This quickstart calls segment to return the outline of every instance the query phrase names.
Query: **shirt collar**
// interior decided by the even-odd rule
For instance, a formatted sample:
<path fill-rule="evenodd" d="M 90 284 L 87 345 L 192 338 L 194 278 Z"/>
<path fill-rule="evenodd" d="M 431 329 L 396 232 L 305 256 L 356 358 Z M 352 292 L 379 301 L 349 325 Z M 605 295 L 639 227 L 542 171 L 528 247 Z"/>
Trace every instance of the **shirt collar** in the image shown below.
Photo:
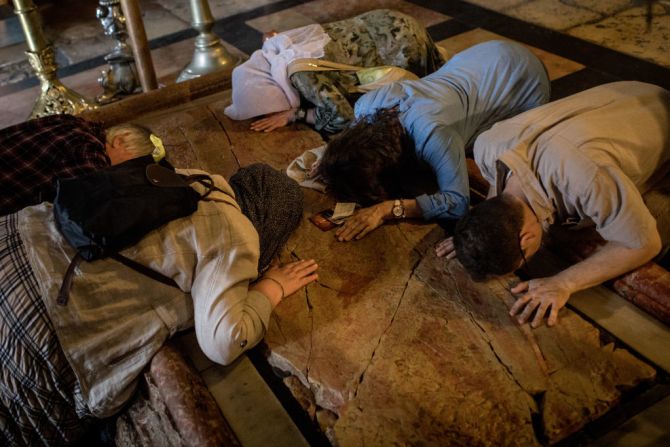
<path fill-rule="evenodd" d="M 500 195 L 504 188 L 510 172 L 520 180 L 520 186 L 532 210 L 545 229 L 554 222 L 554 217 L 556 210 L 530 166 L 527 155 L 527 148 L 525 144 L 516 147 L 503 153 L 496 161 L 496 195 Z"/>

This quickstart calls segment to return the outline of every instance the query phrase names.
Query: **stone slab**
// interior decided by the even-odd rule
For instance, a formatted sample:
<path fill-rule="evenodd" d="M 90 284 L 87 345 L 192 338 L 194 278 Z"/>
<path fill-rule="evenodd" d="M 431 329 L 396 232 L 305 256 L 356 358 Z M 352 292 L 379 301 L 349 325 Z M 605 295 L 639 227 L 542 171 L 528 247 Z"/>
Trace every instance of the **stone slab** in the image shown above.
<path fill-rule="evenodd" d="M 223 414 L 243 446 L 299 447 L 308 445 L 302 435 L 267 385 L 246 356 L 242 356 L 229 367 L 214 366 L 202 372 L 202 376 Z"/>
<path fill-rule="evenodd" d="M 535 0 L 505 10 L 505 14 L 519 19 L 551 29 L 561 31 L 587 22 L 601 19 L 602 15 L 597 12 L 571 5 L 566 2 L 559 2 L 552 0 Z"/>
<path fill-rule="evenodd" d="M 619 427 L 592 443 L 593 447 L 642 447 L 665 446 L 670 445 L 670 433 L 667 426 L 667 419 L 670 412 L 670 397 L 666 397 L 624 423 Z"/>
<path fill-rule="evenodd" d="M 250 20 L 246 22 L 248 25 L 262 33 L 273 31 L 281 32 L 292 29 L 301 27 L 315 23 L 313 19 L 300 13 L 291 8 Z"/>
<path fill-rule="evenodd" d="M 514 276 L 479 284 L 472 282 L 456 261 L 446 263 L 433 255 L 432 248 L 444 233 L 434 225 L 404 222 L 383 226 L 358 242 L 337 243 L 332 232 L 321 232 L 306 217 L 332 205 L 332 201 L 322 194 L 306 189 L 304 219 L 282 253 L 282 260 L 316 258 L 320 265 L 320 280 L 283 301 L 274 312 L 266 338 L 271 365 L 292 375 L 312 396 L 308 401 L 313 413 L 335 445 L 437 444 L 530 445 L 559 442 L 616 406 L 623 392 L 655 378 L 655 369 L 614 344 L 602 341 L 599 330 L 577 314 L 567 309 L 561 313 L 561 324 L 556 328 L 517 326 L 507 313 L 515 298 L 508 291 Z M 300 124 L 269 133 L 249 132 L 250 121 L 232 122 L 222 113 L 229 100 L 218 96 L 214 102 L 187 105 L 169 113 L 146 120 L 164 140 L 170 157 L 179 166 L 195 166 L 228 176 L 237 167 L 261 161 L 282 169 L 305 149 L 322 144 L 319 135 Z M 206 368 L 202 373 L 208 385 L 220 379 L 206 378 L 212 373 Z M 235 431 L 234 422 L 223 412 Z"/>
<path fill-rule="evenodd" d="M 592 288 L 575 293 L 568 301 L 568 305 L 597 323 L 601 327 L 644 357 L 650 362 L 670 374 L 670 350 L 664 347 L 670 346 L 670 327 L 666 325 L 653 316 L 642 310 L 621 296 L 603 286 L 597 286 Z M 551 275 L 565 267 L 565 263 L 550 253 L 545 252 L 540 255 L 534 257 L 528 266 L 531 277 L 541 277 Z"/>
<path fill-rule="evenodd" d="M 491 40 L 511 40 L 498 34 L 479 28 L 477 28 L 441 41 L 437 43 L 448 51 L 451 56 L 474 45 Z M 583 69 L 584 65 L 578 63 L 535 47 L 529 45 L 521 44 L 526 47 L 541 60 L 547 69 L 548 74 L 551 81 L 555 80 L 567 75 Z"/>

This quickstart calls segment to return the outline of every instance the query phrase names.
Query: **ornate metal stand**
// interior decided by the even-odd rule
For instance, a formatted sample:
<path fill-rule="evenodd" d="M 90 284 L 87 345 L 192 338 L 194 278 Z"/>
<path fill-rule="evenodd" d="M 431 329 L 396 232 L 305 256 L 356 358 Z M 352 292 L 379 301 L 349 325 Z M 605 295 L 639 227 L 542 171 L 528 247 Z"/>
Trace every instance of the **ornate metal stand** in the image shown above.
<path fill-rule="evenodd" d="M 14 0 L 15 12 L 19 19 L 25 35 L 28 47 L 27 57 L 41 84 L 41 91 L 30 116 L 31 118 L 60 113 L 76 114 L 88 109 L 96 107 L 79 94 L 64 86 L 57 77 L 57 68 L 53 47 L 47 43 L 42 30 L 40 16 L 32 0 Z"/>
<path fill-rule="evenodd" d="M 221 69 L 225 67 L 237 65 L 239 58 L 230 55 L 219 38 L 211 32 L 214 22 L 214 20 L 207 0 L 190 0 L 190 4 L 193 18 L 192 25 L 199 33 L 195 41 L 195 49 L 192 61 L 179 75 L 177 82 L 181 82 L 190 79 Z"/>
<path fill-rule="evenodd" d="M 112 52 L 105 56 L 105 60 L 109 63 L 109 70 L 103 70 L 98 80 L 99 83 L 104 90 L 102 94 L 96 97 L 96 102 L 103 104 L 119 99 L 123 96 L 134 93 L 139 86 L 133 57 L 131 51 L 126 42 L 128 36 L 126 28 L 126 20 L 120 5 L 120 0 L 99 0 L 99 5 L 96 11 L 96 16 L 103 27 L 105 35 L 112 37 L 116 43 Z"/>

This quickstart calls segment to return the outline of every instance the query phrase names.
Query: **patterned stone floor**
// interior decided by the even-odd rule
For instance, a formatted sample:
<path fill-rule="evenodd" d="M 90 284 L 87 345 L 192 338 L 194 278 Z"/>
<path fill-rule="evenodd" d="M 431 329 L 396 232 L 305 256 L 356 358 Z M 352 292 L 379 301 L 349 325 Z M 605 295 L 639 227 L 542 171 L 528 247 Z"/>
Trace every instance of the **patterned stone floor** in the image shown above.
<path fill-rule="evenodd" d="M 262 32 L 272 29 L 282 30 L 311 23 L 335 20 L 377 7 L 390 7 L 412 14 L 428 26 L 435 40 L 443 42 L 453 52 L 480 41 L 500 37 L 517 40 L 535 48 L 552 67 L 554 78 L 554 97 L 558 98 L 594 85 L 616 79 L 639 79 L 670 87 L 670 0 L 653 1 L 651 24 L 647 27 L 647 2 L 639 0 L 472 0 L 468 2 L 455 0 L 437 2 L 430 0 L 281 0 L 209 0 L 216 21 L 215 30 L 234 51 L 248 54 L 259 47 Z M 103 57 L 112 47 L 112 41 L 104 36 L 95 16 L 96 1 L 89 0 L 38 1 L 48 37 L 55 42 L 60 76 L 64 83 L 90 98 L 102 92 L 96 79 L 105 65 Z M 190 9 L 186 0 L 140 0 L 159 80 L 164 84 L 172 83 L 191 57 L 195 32 L 190 27 Z M 0 6 L 0 128 L 25 120 L 38 93 L 37 81 L 30 71 L 24 53 L 25 43 L 19 24 L 9 5 Z"/>

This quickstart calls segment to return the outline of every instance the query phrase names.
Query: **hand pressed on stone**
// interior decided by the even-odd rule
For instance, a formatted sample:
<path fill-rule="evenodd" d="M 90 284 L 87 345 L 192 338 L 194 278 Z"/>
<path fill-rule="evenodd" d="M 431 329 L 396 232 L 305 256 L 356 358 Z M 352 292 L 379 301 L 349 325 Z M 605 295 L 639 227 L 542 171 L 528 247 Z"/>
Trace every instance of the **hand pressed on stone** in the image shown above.
<path fill-rule="evenodd" d="M 530 325 L 534 328 L 539 327 L 548 311 L 549 315 L 547 321 L 548 326 L 553 326 L 557 323 L 559 310 L 567 303 L 571 293 L 570 289 L 558 279 L 554 277 L 540 278 L 522 282 L 511 289 L 511 293 L 521 293 L 526 292 L 522 297 L 518 299 L 512 307 L 509 313 L 512 317 L 518 315 L 517 320 L 520 324 L 527 322 L 533 314 L 535 314 Z"/>
<path fill-rule="evenodd" d="M 289 110 L 271 114 L 261 119 L 256 121 L 251 124 L 251 130 L 257 131 L 270 132 L 278 128 L 283 127 L 295 120 L 296 113 L 296 109 L 289 109 Z"/>
<path fill-rule="evenodd" d="M 456 257 L 456 252 L 452 236 L 443 240 L 436 245 L 435 250 L 437 257 L 446 257 L 447 261 Z"/>
<path fill-rule="evenodd" d="M 273 307 L 281 301 L 281 299 L 289 296 L 308 284 L 318 279 L 318 274 L 316 272 L 318 266 L 314 259 L 308 260 L 301 260 L 280 266 L 273 266 L 267 270 L 251 289 L 259 291 L 268 297 L 273 305 Z"/>
<path fill-rule="evenodd" d="M 348 218 L 342 226 L 336 232 L 336 236 L 339 241 L 349 241 L 353 239 L 359 240 L 370 232 L 383 224 L 385 214 L 381 203 L 367 208 L 359 209 L 355 214 Z"/>

